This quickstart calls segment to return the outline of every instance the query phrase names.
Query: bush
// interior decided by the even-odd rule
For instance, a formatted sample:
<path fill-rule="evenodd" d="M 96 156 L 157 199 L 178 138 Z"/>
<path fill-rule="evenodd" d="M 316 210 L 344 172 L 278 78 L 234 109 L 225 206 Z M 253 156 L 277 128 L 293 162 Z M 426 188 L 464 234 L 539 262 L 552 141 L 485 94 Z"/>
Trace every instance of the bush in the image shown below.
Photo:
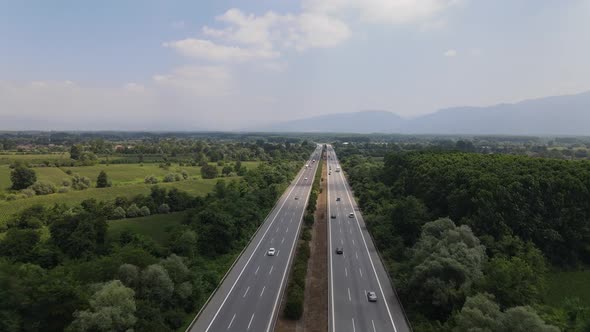
<path fill-rule="evenodd" d="M 61 187 L 58 189 L 58 193 L 65 193 L 69 192 L 69 187 Z"/>
<path fill-rule="evenodd" d="M 113 219 L 122 219 L 126 217 L 126 212 L 121 206 L 117 207 L 113 210 L 112 215 Z"/>
<path fill-rule="evenodd" d="M 21 164 L 17 164 L 11 172 L 10 177 L 12 184 L 12 189 L 17 190 L 24 189 L 34 184 L 37 179 L 35 171 Z"/>
<path fill-rule="evenodd" d="M 186 180 L 189 178 L 189 175 L 187 171 L 186 170 L 182 170 L 181 173 L 183 179 Z"/>
<path fill-rule="evenodd" d="M 89 178 L 84 176 L 80 176 L 77 174 L 75 174 L 72 179 L 72 188 L 76 190 L 84 190 L 89 188 L 91 183 L 90 179 Z"/>
<path fill-rule="evenodd" d="M 6 194 L 5 200 L 8 201 L 12 201 L 17 199 L 17 195 L 13 194 L 8 194 L 7 196 Z"/>
<path fill-rule="evenodd" d="M 154 176 L 152 175 L 145 177 L 144 182 L 147 184 L 156 184 L 160 181 Z"/>
<path fill-rule="evenodd" d="M 158 208 L 158 212 L 162 214 L 166 214 L 170 212 L 170 208 L 168 204 L 164 203 L 165 204 L 161 204 Z"/>
<path fill-rule="evenodd" d="M 21 195 L 22 193 L 24 197 L 29 198 L 35 196 L 36 193 L 35 192 L 33 189 L 28 188 L 26 189 L 21 190 Z"/>
<path fill-rule="evenodd" d="M 151 214 L 149 208 L 146 206 L 142 206 L 140 209 L 139 214 L 142 216 L 149 216 Z"/>
<path fill-rule="evenodd" d="M 288 292 L 287 299 L 284 311 L 285 315 L 288 319 L 297 320 L 301 318 L 303 311 L 304 293 L 302 288 L 295 285 L 291 285 L 294 287 L 290 287 Z"/>
<path fill-rule="evenodd" d="M 181 181 L 183 178 L 181 174 L 175 173 L 174 176 L 175 181 Z"/>
<path fill-rule="evenodd" d="M 168 173 L 170 174 L 166 174 L 163 180 L 163 182 L 167 182 L 167 183 L 176 181 L 176 174 L 174 173 Z"/>
<path fill-rule="evenodd" d="M 63 185 L 61 186 L 68 187 L 72 184 L 71 183 L 69 179 L 63 179 L 61 184 Z"/>
<path fill-rule="evenodd" d="M 140 211 L 139 207 L 135 204 L 132 204 L 127 210 L 127 217 L 132 218 L 140 216 Z"/>
<path fill-rule="evenodd" d="M 208 164 L 207 164 L 201 167 L 201 175 L 203 179 L 212 179 L 218 176 L 218 171 L 216 167 Z"/>
<path fill-rule="evenodd" d="M 41 181 L 37 181 L 32 186 L 28 187 L 34 191 L 36 195 L 45 195 L 52 194 L 56 192 L 56 186 L 51 183 Z"/>

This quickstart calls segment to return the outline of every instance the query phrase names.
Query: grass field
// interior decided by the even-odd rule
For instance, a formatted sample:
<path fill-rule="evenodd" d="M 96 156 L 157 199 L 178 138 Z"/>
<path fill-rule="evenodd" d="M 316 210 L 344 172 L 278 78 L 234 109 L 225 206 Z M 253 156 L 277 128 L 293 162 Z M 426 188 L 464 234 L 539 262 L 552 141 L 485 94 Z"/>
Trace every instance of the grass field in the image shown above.
<path fill-rule="evenodd" d="M 548 273 L 547 284 L 547 290 L 545 298 L 546 303 L 550 305 L 557 306 L 562 305 L 564 300 L 567 298 L 579 298 L 583 304 L 590 307 L 590 269 L 575 271 L 557 271 Z"/>
<path fill-rule="evenodd" d="M 171 173 L 179 173 L 183 170 L 187 171 L 191 179 L 201 179 L 200 167 L 172 165 L 167 169 L 161 168 L 156 164 L 114 164 L 110 165 L 101 165 L 57 168 L 57 167 L 34 167 L 38 180 L 52 183 L 59 187 L 61 186 L 62 180 L 72 178 L 65 172 L 69 170 L 74 174 L 78 174 L 90 178 L 92 182 L 92 186 L 96 186 L 96 179 L 101 170 L 105 171 L 114 186 L 124 186 L 132 184 L 142 184 L 147 176 L 153 175 L 162 180 L 165 175 Z M 8 190 L 12 184 L 10 180 L 10 168 L 6 165 L 0 165 L 0 192 Z M 252 161 L 248 162 L 242 162 L 242 165 L 249 169 L 256 167 L 261 162 Z M 223 167 L 217 166 L 220 173 Z"/>
<path fill-rule="evenodd" d="M 169 238 L 168 230 L 177 225 L 180 225 L 184 216 L 184 212 L 176 212 L 176 213 L 153 215 L 151 216 L 108 221 L 109 225 L 107 235 L 107 241 L 116 241 L 124 230 L 129 230 L 135 233 L 150 237 L 161 245 L 165 245 Z"/>
<path fill-rule="evenodd" d="M 67 193 L 60 193 L 23 199 L 19 199 L 14 201 L 0 201 L 0 224 L 4 223 L 10 216 L 26 208 L 36 204 L 52 205 L 56 203 L 64 203 L 70 205 L 79 203 L 87 199 L 94 198 L 98 200 L 112 200 L 118 196 L 124 196 L 130 198 L 139 194 L 149 194 L 151 186 L 142 183 L 123 186 L 104 188 L 90 188 L 86 190 L 78 191 L 71 191 Z M 177 188 L 193 195 L 203 195 L 211 191 L 216 183 L 219 179 L 200 179 L 196 180 L 191 180 L 168 183 L 160 183 L 159 186 L 165 188 Z M 231 177 L 230 179 L 237 179 L 240 177 Z"/>
<path fill-rule="evenodd" d="M 5 164 L 10 164 L 16 161 L 20 161 L 28 163 L 41 163 L 46 161 L 65 160 L 70 160 L 69 153 L 56 153 L 54 154 L 0 154 L 0 165 Z"/>

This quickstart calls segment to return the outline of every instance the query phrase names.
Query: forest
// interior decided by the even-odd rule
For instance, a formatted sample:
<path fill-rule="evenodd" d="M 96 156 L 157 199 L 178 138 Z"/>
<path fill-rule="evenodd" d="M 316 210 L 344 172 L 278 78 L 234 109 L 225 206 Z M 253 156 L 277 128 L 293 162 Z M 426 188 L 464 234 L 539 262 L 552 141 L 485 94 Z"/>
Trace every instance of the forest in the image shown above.
<path fill-rule="evenodd" d="M 584 271 L 590 262 L 590 162 L 498 154 L 484 154 L 453 151 L 390 151 L 380 157 L 368 146 L 342 148 L 343 164 L 367 221 L 367 225 L 392 276 L 401 300 L 416 331 L 590 331 L 590 298 L 571 297 L 563 298 L 557 303 L 547 299 L 548 278 L 553 271 L 572 270 Z M 586 289 L 579 289 L 579 294 L 588 294 Z"/>

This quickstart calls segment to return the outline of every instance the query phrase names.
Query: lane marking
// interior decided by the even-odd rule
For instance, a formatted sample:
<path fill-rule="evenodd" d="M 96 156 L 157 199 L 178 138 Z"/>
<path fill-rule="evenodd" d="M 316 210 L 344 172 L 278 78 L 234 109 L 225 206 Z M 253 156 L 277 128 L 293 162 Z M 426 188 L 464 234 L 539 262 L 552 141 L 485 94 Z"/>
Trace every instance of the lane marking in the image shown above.
<path fill-rule="evenodd" d="M 363 274 L 361 268 L 359 268 L 359 270 L 361 278 L 363 277 Z"/>
<path fill-rule="evenodd" d="M 352 318 L 352 322 L 353 332 L 355 332 L 356 331 L 354 318 Z"/>
<path fill-rule="evenodd" d="M 263 294 L 265 289 L 265 286 L 263 286 L 263 288 L 261 292 L 259 297 L 262 297 Z"/>
<path fill-rule="evenodd" d="M 277 227 L 276 231 L 278 234 L 278 232 L 280 228 L 281 227 Z"/>
<path fill-rule="evenodd" d="M 347 269 L 345 266 L 345 276 L 347 277 L 348 276 Z"/>
<path fill-rule="evenodd" d="M 331 313 L 332 318 L 331 323 L 332 331 L 335 331 L 335 323 L 334 302 L 333 279 L 333 261 L 331 252 L 329 255 L 330 267 L 330 281 Z M 328 224 L 329 244 L 329 248 L 332 248 L 331 223 L 330 221 Z M 328 190 L 327 195 L 328 202 L 331 202 L 330 195 L 330 176 L 327 179 L 327 186 Z M 330 204 L 328 204 L 328 215 L 331 215 L 330 208 Z M 341 222 L 339 219 L 338 221 L 339 225 Z"/>
<path fill-rule="evenodd" d="M 358 252 L 355 252 L 356 259 L 358 260 Z"/>
<path fill-rule="evenodd" d="M 243 296 L 244 299 L 248 293 L 250 287 L 248 285 L 248 287 L 245 292 Z"/>
<path fill-rule="evenodd" d="M 366 250 L 374 273 L 381 293 L 386 307 L 387 312 L 395 332 L 398 332 L 395 324 L 388 304 L 380 281 L 370 253 L 363 233 L 358 220 L 358 218 L 354 218 L 364 244 Z M 350 195 L 348 186 L 346 186 L 346 181 L 341 172 L 340 177 L 345 184 L 345 191 L 350 204 L 354 211 L 354 205 Z"/>
<path fill-rule="evenodd" d="M 280 294 L 281 296 L 281 290 L 283 287 L 284 282 L 287 274 L 288 268 L 293 257 L 293 253 L 295 248 L 295 245 L 297 241 L 293 241 L 289 255 L 287 259 L 287 264 L 285 268 L 277 294 L 271 315 L 267 327 L 266 332 L 270 332 L 271 328 L 273 325 L 273 318 L 275 314 L 278 305 Z M 299 222 L 297 226 L 296 235 L 298 234 L 301 227 L 302 222 L 304 213 L 305 213 L 305 209 L 302 209 L 301 214 L 298 220 Z M 308 186 L 308 192 L 305 201 L 308 202 L 311 191 L 311 186 Z M 313 169 L 317 172 L 317 167 Z"/>
<path fill-rule="evenodd" d="M 280 250 L 278 250 L 276 255 L 278 258 L 280 251 Z"/>
<path fill-rule="evenodd" d="M 353 238 L 352 241 L 353 245 L 357 245 L 355 243 L 355 240 Z"/>
<path fill-rule="evenodd" d="M 274 266 L 275 265 L 272 265 L 268 274 L 270 275 L 272 273 Z"/>
<path fill-rule="evenodd" d="M 373 328 L 373 331 L 376 332 L 375 324 L 373 320 L 371 320 Z"/>
<path fill-rule="evenodd" d="M 255 272 L 255 274 L 256 276 L 259 270 L 260 266 L 258 266 Z"/>
<path fill-rule="evenodd" d="M 250 320 L 248 325 L 247 330 L 249 330 L 255 314 L 253 313 Z"/>
<path fill-rule="evenodd" d="M 227 328 L 228 331 L 231 327 L 236 316 L 236 314 L 234 314 Z"/>
<path fill-rule="evenodd" d="M 208 332 L 216 318 L 235 287 L 249 263 L 252 258 L 256 252 L 258 248 L 264 239 L 268 231 L 270 230 L 281 210 L 289 199 L 288 199 L 293 191 L 296 187 L 296 185 L 292 185 L 290 190 L 286 197 L 283 200 L 283 202 L 275 214 L 271 221 L 266 230 L 261 237 L 258 243 L 252 252 L 249 258 L 244 265 L 242 269 L 219 307 L 204 332 Z M 299 176 L 295 183 L 300 180 L 304 173 L 305 172 L 300 172 Z"/>
<path fill-rule="evenodd" d="M 343 239 L 341 237 L 341 243 L 343 246 Z"/>
<path fill-rule="evenodd" d="M 285 239 L 284 236 L 281 241 L 281 244 L 283 244 Z"/>
<path fill-rule="evenodd" d="M 286 228 L 286 233 L 290 232 L 289 231 L 289 227 Z"/>
<path fill-rule="evenodd" d="M 274 236 L 273 238 L 271 238 L 270 242 L 271 244 L 274 240 Z"/>
<path fill-rule="evenodd" d="M 347 288 L 348 292 L 348 296 L 350 302 L 351 300 L 350 288 Z"/>

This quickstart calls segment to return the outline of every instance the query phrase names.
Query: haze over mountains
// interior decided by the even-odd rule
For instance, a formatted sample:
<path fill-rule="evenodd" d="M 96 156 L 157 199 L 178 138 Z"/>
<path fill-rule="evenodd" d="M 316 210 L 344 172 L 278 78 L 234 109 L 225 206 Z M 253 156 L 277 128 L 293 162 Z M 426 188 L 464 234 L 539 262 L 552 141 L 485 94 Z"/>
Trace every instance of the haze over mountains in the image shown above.
<path fill-rule="evenodd" d="M 431 134 L 474 134 L 547 135 L 590 135 L 590 91 L 581 94 L 548 97 L 528 100 L 512 104 L 502 104 L 485 107 L 455 107 L 440 110 L 434 113 L 411 119 L 405 119 L 391 112 L 385 111 L 367 111 L 326 115 L 279 123 L 257 129 L 262 131 L 321 132 L 378 133 Z"/>

